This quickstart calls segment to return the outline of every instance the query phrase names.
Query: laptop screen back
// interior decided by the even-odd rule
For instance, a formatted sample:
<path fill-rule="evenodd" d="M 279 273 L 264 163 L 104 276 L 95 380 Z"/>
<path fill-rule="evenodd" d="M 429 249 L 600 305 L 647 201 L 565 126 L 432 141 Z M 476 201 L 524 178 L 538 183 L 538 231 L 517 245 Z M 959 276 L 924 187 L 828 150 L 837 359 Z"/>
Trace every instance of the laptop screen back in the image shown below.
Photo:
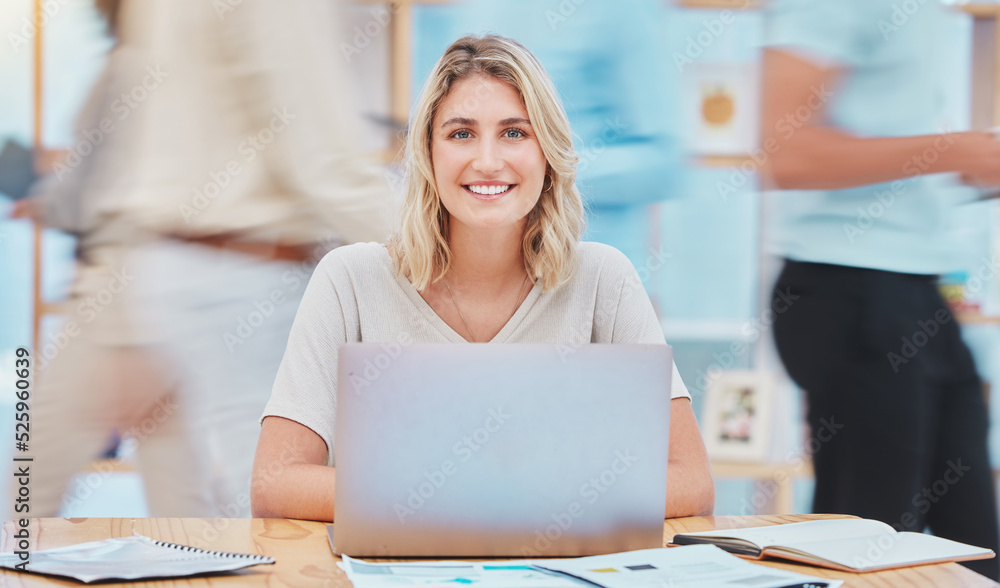
<path fill-rule="evenodd" d="M 662 546 L 665 501 L 672 356 L 669 346 L 656 345 L 454 344 L 348 344 L 340 352 L 336 453 L 335 543 L 337 552 L 360 556 L 575 556 Z"/>

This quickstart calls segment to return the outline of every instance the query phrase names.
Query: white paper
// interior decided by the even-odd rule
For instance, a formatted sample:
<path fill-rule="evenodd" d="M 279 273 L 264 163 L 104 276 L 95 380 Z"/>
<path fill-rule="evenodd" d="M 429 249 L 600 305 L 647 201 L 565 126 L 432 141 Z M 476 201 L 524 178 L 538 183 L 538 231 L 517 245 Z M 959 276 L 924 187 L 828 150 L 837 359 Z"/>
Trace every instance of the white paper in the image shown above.
<path fill-rule="evenodd" d="M 341 565 L 355 588 L 397 588 L 435 586 L 474 586 L 480 588 L 580 588 L 580 582 L 533 568 L 532 564 L 538 562 L 525 560 L 470 562 L 448 561 L 431 561 L 388 563 L 370 563 L 343 555 Z"/>
<path fill-rule="evenodd" d="M 652 549 L 565 560 L 550 560 L 539 565 L 548 569 L 566 573 L 607 588 L 660 588 L 667 586 L 674 588 L 780 588 L 806 587 L 817 588 L 837 588 L 843 581 L 817 578 L 751 563 L 734 556 L 712 545 L 693 545 L 683 547 Z"/>
<path fill-rule="evenodd" d="M 581 588 L 595 584 L 609 588 L 689 588 L 790 588 L 798 586 L 816 588 L 837 588 L 843 581 L 817 578 L 754 564 L 740 559 L 710 545 L 655 549 L 571 559 L 523 560 L 475 562 L 433 561 L 389 563 L 370 563 L 344 556 L 341 564 L 355 588 L 395 588 L 441 586 L 474 586 L 478 588 Z M 558 573 L 569 573 L 573 578 Z"/>

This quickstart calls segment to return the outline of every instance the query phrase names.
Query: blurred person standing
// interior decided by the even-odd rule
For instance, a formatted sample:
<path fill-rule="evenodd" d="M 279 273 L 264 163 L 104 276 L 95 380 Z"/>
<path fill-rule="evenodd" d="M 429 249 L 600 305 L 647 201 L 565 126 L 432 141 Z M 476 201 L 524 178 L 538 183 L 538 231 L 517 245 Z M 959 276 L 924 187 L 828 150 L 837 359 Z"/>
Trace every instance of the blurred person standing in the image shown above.
<path fill-rule="evenodd" d="M 59 162 L 38 207 L 43 218 L 71 217 L 59 224 L 81 235 L 81 253 L 86 261 L 76 279 L 70 309 L 90 309 L 96 320 L 81 320 L 81 331 L 41 375 L 34 408 L 32 516 L 56 516 L 68 480 L 98 454 L 110 431 L 119 428 L 136 436 L 151 516 L 249 516 L 249 480 L 259 424 L 297 306 L 314 265 L 327 250 L 342 243 L 385 239 L 391 212 L 390 192 L 376 165 L 358 154 L 358 117 L 350 98 L 355 84 L 338 49 L 343 21 L 337 3 L 314 0 L 283 4 L 255 0 L 232 4 L 182 0 L 124 1 L 113 8 L 120 38 L 81 121 L 81 137 L 98 129 L 102 139 L 76 166 Z M 88 306 L 104 289 L 112 293 L 110 303 Z"/>
<path fill-rule="evenodd" d="M 774 289 L 776 345 L 789 375 L 807 394 L 809 423 L 814 431 L 830 431 L 813 457 L 816 480 L 813 511 L 854 515 L 880 520 L 900 530 L 922 532 L 927 526 L 935 535 L 998 550 L 997 511 L 987 444 L 988 419 L 982 385 L 954 317 L 937 290 L 937 275 L 956 269 L 961 253 L 950 217 L 953 206 L 976 196 L 958 183 L 958 175 L 975 184 L 1000 186 L 1000 143 L 985 133 L 943 131 L 943 78 L 948 37 L 942 23 L 944 8 L 937 2 L 922 3 L 899 25 L 894 0 L 775 0 L 768 9 L 768 48 L 764 54 L 763 147 L 769 155 L 766 180 L 785 192 L 777 194 L 774 248 L 787 261 Z M 999 575 L 995 559 L 964 564 L 994 579 Z M 924 342 L 915 353 L 905 346 L 910 339 Z"/>
<path fill-rule="evenodd" d="M 526 0 L 470 0 L 456 7 L 459 33 L 498 33 L 524 43 L 541 60 L 561 95 L 574 132 L 574 145 L 580 158 L 577 182 L 589 212 L 585 239 L 611 245 L 626 254 L 637 269 L 664 262 L 653 248 L 655 215 L 649 205 L 677 195 L 681 173 L 679 145 L 672 131 L 674 93 L 669 91 L 670 72 L 665 62 L 666 50 L 661 44 L 665 12 L 659 0 L 624 0 L 616 2 L 549 3 Z"/>

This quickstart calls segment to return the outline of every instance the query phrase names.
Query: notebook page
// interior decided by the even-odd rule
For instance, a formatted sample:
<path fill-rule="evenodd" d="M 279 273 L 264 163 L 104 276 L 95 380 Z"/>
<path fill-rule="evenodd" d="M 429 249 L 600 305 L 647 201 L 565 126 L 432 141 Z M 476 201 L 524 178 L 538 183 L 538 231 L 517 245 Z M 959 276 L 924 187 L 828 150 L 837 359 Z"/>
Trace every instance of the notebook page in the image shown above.
<path fill-rule="evenodd" d="M 926 534 L 905 532 L 892 535 L 878 535 L 860 538 L 844 539 L 827 539 L 804 542 L 797 546 L 799 550 L 843 566 L 861 570 L 904 565 L 930 561 L 948 560 L 991 553 L 990 550 L 952 541 Z"/>
<path fill-rule="evenodd" d="M 812 542 L 820 538 L 828 540 L 895 534 L 895 529 L 878 521 L 863 519 L 831 519 L 740 529 L 719 530 L 684 534 L 685 535 L 701 537 L 730 537 L 749 540 L 762 548 L 770 546 L 793 546 L 800 543 Z"/>

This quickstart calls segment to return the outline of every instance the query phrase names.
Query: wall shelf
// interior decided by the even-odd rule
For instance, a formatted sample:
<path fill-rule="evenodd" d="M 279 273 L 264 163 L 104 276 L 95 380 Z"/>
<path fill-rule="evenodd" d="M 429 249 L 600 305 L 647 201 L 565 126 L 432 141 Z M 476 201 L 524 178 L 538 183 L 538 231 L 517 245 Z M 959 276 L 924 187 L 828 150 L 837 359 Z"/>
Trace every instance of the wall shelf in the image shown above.
<path fill-rule="evenodd" d="M 685 8 L 700 9 L 719 9 L 742 10 L 752 10 L 761 8 L 764 4 L 764 0 L 676 0 L 675 5 Z"/>

